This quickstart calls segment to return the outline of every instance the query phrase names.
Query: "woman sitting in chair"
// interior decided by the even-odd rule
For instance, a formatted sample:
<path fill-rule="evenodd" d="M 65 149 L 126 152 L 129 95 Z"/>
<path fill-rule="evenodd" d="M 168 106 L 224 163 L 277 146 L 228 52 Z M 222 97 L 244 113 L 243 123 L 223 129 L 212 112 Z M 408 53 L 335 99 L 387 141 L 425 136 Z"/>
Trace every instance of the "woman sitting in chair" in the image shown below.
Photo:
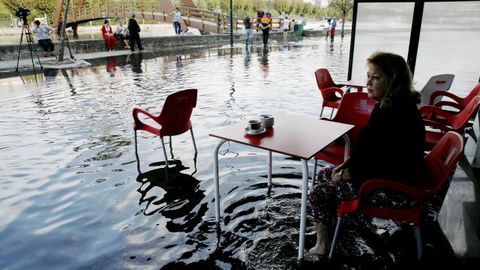
<path fill-rule="evenodd" d="M 368 123 L 360 134 L 358 142 L 353 148 L 349 159 L 342 164 L 335 168 L 327 167 L 319 172 L 319 184 L 315 185 L 310 194 L 310 202 L 313 210 L 317 236 L 316 245 L 309 251 L 321 255 L 326 253 L 329 242 L 327 230 L 333 225 L 337 212 L 339 201 L 352 199 L 356 198 L 358 189 L 364 181 L 373 178 L 389 179 L 416 186 L 425 172 L 423 160 L 424 155 L 425 133 L 424 123 L 416 105 L 420 100 L 420 94 L 413 89 L 411 72 L 406 62 L 401 56 L 383 52 L 376 52 L 367 59 L 368 68 L 367 77 L 368 96 L 377 102 Z M 393 201 L 399 208 L 410 200 L 398 193 L 384 191 L 385 196 L 374 203 L 390 205 Z"/>
<path fill-rule="evenodd" d="M 103 39 L 104 39 L 106 43 L 106 47 L 108 51 L 114 51 L 116 44 L 116 38 L 114 37 L 114 33 L 109 21 L 108 19 L 104 21 L 104 24 L 101 29 Z"/>

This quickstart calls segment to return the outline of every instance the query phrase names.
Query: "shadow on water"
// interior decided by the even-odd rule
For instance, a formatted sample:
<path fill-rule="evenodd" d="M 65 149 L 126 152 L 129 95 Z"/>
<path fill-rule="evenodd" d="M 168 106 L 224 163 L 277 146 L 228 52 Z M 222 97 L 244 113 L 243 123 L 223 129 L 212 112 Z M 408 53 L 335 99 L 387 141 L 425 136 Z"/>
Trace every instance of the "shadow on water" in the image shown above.
<path fill-rule="evenodd" d="M 168 179 L 167 176 L 166 167 L 158 168 L 139 174 L 136 181 L 142 184 L 137 191 L 141 194 L 139 201 L 139 205 L 144 205 L 143 214 L 149 216 L 158 213 L 169 220 L 165 227 L 171 232 L 190 232 L 199 224 L 208 208 L 206 203 L 200 204 L 205 195 L 203 190 L 199 189 L 199 181 L 191 175 L 181 173 L 188 168 L 182 165 L 181 161 L 177 160 L 173 163 L 174 166 L 168 168 Z M 158 195 L 157 187 L 162 190 L 163 197 Z M 195 211 L 193 210 L 199 205 L 199 209 Z"/>

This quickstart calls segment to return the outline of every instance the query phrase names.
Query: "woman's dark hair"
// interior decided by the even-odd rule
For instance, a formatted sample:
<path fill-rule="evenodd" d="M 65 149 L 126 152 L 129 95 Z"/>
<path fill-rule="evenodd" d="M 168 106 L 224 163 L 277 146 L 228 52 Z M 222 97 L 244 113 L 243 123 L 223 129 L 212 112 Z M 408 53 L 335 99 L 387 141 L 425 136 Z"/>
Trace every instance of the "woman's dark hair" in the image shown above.
<path fill-rule="evenodd" d="M 392 53 L 380 52 L 375 52 L 367 59 L 367 63 L 375 65 L 385 73 L 387 81 L 388 88 L 384 96 L 381 101 L 382 105 L 390 106 L 394 103 L 401 101 L 412 100 L 417 103 L 420 101 L 420 93 L 413 88 L 411 70 L 403 57 Z"/>
<path fill-rule="evenodd" d="M 107 18 L 105 21 L 104 19 L 104 24 L 110 23 L 109 22 L 109 20 Z"/>

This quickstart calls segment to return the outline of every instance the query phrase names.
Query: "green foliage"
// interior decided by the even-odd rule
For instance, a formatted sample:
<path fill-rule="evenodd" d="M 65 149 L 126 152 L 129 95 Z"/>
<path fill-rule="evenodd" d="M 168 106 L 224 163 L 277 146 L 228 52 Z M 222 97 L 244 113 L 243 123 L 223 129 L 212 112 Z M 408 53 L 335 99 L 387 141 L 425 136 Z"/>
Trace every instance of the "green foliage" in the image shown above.
<path fill-rule="evenodd" d="M 286 14 L 290 13 L 290 7 L 289 0 L 274 0 L 273 3 L 274 10 L 278 12 L 280 14 L 283 12 L 288 13 Z"/>
<path fill-rule="evenodd" d="M 29 8 L 31 11 L 28 17 L 29 21 L 32 21 L 36 17 L 44 17 L 46 13 L 48 18 L 52 19 L 54 15 L 56 2 L 51 0 L 2 0 L 7 9 L 10 14 L 14 14 L 19 8 L 21 6 Z"/>
<path fill-rule="evenodd" d="M 241 16 L 247 14 L 254 15 L 259 8 L 265 11 L 270 11 L 275 16 L 284 13 L 290 16 L 324 17 L 328 16 L 331 17 L 336 16 L 341 17 L 340 9 L 336 6 L 331 6 L 324 8 L 322 8 L 315 6 L 311 3 L 304 3 L 303 0 L 269 0 L 270 4 L 267 8 L 267 1 L 263 0 L 233 0 L 233 12 Z M 213 11 L 218 6 L 220 7 L 223 13 L 228 13 L 230 0 L 194 0 L 197 6 L 202 9 L 207 9 Z M 349 0 L 345 0 L 348 4 Z"/>
<path fill-rule="evenodd" d="M 348 0 L 334 0 L 330 3 L 329 7 L 330 7 L 334 10 L 335 14 L 335 16 L 337 16 L 341 18 L 345 18 L 350 15 L 349 14 L 353 7 L 353 4 Z"/>
<path fill-rule="evenodd" d="M 210 1 L 206 0 L 197 0 L 196 3 L 197 7 L 201 9 L 209 9 L 208 3 L 209 5 Z"/>
<path fill-rule="evenodd" d="M 327 8 L 316 7 L 310 3 L 304 3 L 303 0 L 269 0 L 269 7 L 267 7 L 267 1 L 263 0 L 233 0 L 233 11 L 240 16 L 247 14 L 254 16 L 258 9 L 267 10 L 271 11 L 275 18 L 278 14 L 284 13 L 290 16 L 324 17 L 328 16 L 331 17 L 336 16 L 341 18 L 345 9 L 346 11 L 345 15 L 350 19 L 352 6 L 349 0 L 333 0 Z M 0 0 L 3 5 L 0 5 L 0 21 L 3 17 L 8 18 L 16 12 L 19 6 L 27 6 L 31 11 L 29 18 L 30 22 L 35 17 L 42 17 L 46 14 L 51 21 L 54 16 L 56 5 L 56 0 Z M 230 0 L 194 0 L 197 6 L 202 9 L 207 9 L 213 11 L 217 6 L 221 7 L 222 13 L 228 13 L 229 10 Z M 142 1 L 148 5 L 153 3 L 157 3 L 161 0 L 85 0 L 84 6 L 107 5 L 113 1 L 124 2 L 138 2 Z M 70 1 L 75 5 L 81 2 L 80 0 Z M 175 3 L 179 3 L 181 0 L 171 0 Z"/>

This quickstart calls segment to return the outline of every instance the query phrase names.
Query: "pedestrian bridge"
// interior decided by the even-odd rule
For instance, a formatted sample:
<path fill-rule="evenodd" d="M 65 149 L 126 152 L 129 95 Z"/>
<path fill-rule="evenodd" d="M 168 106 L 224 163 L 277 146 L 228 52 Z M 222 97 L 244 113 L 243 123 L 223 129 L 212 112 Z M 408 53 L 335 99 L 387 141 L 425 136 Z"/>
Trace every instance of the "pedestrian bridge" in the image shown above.
<path fill-rule="evenodd" d="M 132 14 L 136 14 L 137 19 L 153 20 L 168 23 L 173 23 L 171 14 L 178 6 L 182 15 L 182 30 L 184 31 L 190 27 L 198 29 L 204 33 L 225 33 L 230 32 L 230 16 L 225 13 L 215 13 L 211 11 L 197 8 L 192 0 L 181 0 L 179 4 L 175 6 L 171 0 L 148 1 L 146 0 L 106 0 L 102 1 L 82 0 L 73 1 L 69 0 L 66 27 L 72 27 L 76 32 L 76 28 L 79 24 L 95 20 L 100 20 L 108 18 L 130 18 Z M 61 26 L 63 19 L 64 9 L 68 0 L 57 0 L 56 12 L 55 17 L 54 26 Z M 243 16 L 235 14 L 233 16 L 233 31 L 243 29 Z M 280 28 L 280 24 L 279 20 L 274 20 L 273 24 L 273 28 Z M 251 21 L 255 26 L 254 17 Z"/>

